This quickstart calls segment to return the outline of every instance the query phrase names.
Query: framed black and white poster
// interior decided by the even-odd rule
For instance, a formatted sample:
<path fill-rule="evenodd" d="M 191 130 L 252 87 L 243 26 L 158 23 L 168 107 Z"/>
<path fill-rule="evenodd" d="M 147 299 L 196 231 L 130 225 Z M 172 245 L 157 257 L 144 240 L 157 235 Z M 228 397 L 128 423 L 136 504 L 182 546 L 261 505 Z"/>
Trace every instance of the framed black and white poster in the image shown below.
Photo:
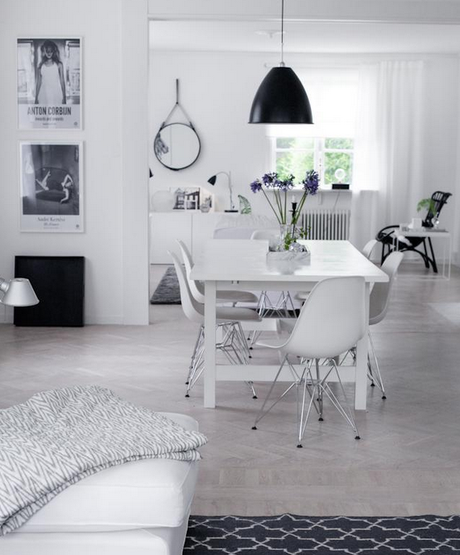
<path fill-rule="evenodd" d="M 17 87 L 18 121 L 19 129 L 81 129 L 81 38 L 18 38 L 17 43 Z"/>
<path fill-rule="evenodd" d="M 82 161 L 83 147 L 81 142 L 25 142 L 20 142 L 20 179 L 21 185 L 20 230 L 28 232 L 80 232 L 84 231 L 83 220 L 83 166 Z"/>

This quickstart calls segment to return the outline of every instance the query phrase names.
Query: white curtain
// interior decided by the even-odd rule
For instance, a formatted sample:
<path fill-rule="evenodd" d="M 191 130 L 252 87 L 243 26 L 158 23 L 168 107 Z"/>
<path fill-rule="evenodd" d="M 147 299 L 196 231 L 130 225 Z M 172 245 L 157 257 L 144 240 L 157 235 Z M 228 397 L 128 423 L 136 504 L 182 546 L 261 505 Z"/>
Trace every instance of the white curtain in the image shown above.
<path fill-rule="evenodd" d="M 351 240 L 359 249 L 385 225 L 408 222 L 415 216 L 418 201 L 425 196 L 422 176 L 423 160 L 423 126 L 425 79 L 425 67 L 423 61 L 384 61 L 365 65 L 361 67 L 358 91 L 358 104 L 355 143 L 352 213 Z"/>

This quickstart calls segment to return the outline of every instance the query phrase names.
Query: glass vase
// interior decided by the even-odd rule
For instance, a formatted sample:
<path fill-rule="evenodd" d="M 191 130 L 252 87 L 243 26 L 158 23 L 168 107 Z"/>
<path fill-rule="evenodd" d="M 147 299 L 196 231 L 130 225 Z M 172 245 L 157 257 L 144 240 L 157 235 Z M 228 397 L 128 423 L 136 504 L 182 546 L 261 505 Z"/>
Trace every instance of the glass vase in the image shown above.
<path fill-rule="evenodd" d="M 291 225 L 289 224 L 280 224 L 279 229 L 279 238 L 278 243 L 276 249 L 276 251 L 281 252 L 289 249 L 289 239 L 291 231 Z"/>
<path fill-rule="evenodd" d="M 301 229 L 294 224 L 280 224 L 280 228 L 279 239 L 276 251 L 281 252 L 285 251 L 298 252 L 309 252 L 305 245 L 302 245 L 296 241 L 302 236 Z"/>

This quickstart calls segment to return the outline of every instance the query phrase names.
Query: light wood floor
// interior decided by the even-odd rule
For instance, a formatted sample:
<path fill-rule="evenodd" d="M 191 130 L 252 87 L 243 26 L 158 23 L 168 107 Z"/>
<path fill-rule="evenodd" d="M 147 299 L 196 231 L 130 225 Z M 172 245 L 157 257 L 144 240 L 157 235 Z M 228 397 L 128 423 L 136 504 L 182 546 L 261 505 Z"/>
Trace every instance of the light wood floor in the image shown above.
<path fill-rule="evenodd" d="M 295 449 L 295 398 L 288 398 L 261 422 L 258 431 L 251 431 L 252 422 L 268 388 L 267 384 L 258 385 L 259 400 L 253 400 L 243 383 L 218 383 L 218 409 L 202 409 L 202 385 L 198 384 L 190 399 L 184 399 L 184 382 L 197 328 L 185 319 L 180 306 L 151 306 L 151 325 L 147 327 L 89 326 L 82 328 L 18 328 L 5 324 L 0 331 L 0 408 L 24 401 L 36 391 L 68 385 L 94 383 L 108 387 L 127 399 L 160 411 L 184 412 L 196 418 L 210 441 L 203 451 L 199 482 L 192 510 L 194 514 L 270 515 L 286 512 L 313 515 L 357 515 L 460 514 L 460 272 L 455 269 L 451 281 L 415 281 L 407 277 L 404 270 L 395 285 L 393 300 L 386 320 L 373 328 L 373 335 L 386 382 L 388 399 L 382 402 L 378 391 L 370 391 L 368 412 L 357 415 L 362 441 L 355 441 L 351 430 L 335 411 L 326 409 L 326 421 L 320 425 L 315 419 L 307 431 L 303 450 Z M 152 268 L 152 286 L 158 281 L 166 267 L 156 266 Z M 261 350 L 255 350 L 254 359 L 268 356 Z"/>

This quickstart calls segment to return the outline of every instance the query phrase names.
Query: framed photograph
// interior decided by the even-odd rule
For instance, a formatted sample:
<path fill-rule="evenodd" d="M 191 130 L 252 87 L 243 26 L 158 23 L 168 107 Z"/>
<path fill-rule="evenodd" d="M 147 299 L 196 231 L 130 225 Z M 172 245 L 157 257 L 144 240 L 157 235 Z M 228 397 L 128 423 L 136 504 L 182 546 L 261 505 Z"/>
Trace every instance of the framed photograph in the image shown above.
<path fill-rule="evenodd" d="M 81 38 L 18 38 L 17 43 L 17 89 L 18 123 L 19 129 L 82 129 L 81 106 Z"/>
<path fill-rule="evenodd" d="M 185 187 L 170 190 L 174 193 L 175 200 L 173 210 L 198 210 L 200 207 L 200 187 Z"/>
<path fill-rule="evenodd" d="M 21 185 L 20 196 L 20 230 L 27 232 L 83 232 L 83 172 L 82 168 L 83 142 L 24 142 L 19 143 L 20 155 L 20 181 Z"/>

